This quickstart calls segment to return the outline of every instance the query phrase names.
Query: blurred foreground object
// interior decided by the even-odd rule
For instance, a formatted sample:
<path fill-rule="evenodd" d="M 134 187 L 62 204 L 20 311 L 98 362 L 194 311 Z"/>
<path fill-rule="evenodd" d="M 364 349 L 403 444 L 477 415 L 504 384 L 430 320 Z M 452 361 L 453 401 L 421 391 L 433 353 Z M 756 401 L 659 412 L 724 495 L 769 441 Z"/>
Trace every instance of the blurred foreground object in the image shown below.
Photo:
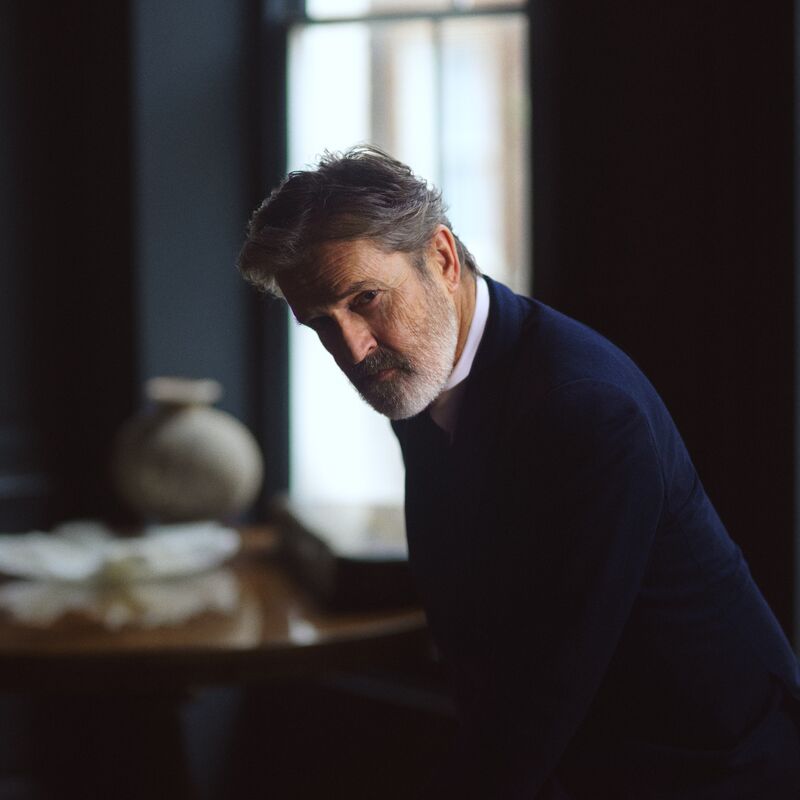
<path fill-rule="evenodd" d="M 12 581 L 0 585 L 0 608 L 17 624 L 33 628 L 48 629 L 68 614 L 78 614 L 110 631 L 134 627 L 148 630 L 183 625 L 201 614 L 234 615 L 240 602 L 239 588 L 234 574 L 224 568 L 212 571 L 177 579 L 166 579 L 128 583 L 111 583 L 36 581 Z"/>
<path fill-rule="evenodd" d="M 129 582 L 189 576 L 215 568 L 236 554 L 240 547 L 240 534 L 236 531 L 213 522 L 146 527 L 141 536 L 120 537 L 101 523 L 88 520 L 65 523 L 51 533 L 33 532 L 26 534 L 0 535 L 0 574 L 32 580 L 77 583 L 125 584 Z"/>
<path fill-rule="evenodd" d="M 282 549 L 287 562 L 297 578 L 326 609 L 341 611 L 380 609 L 416 605 L 418 601 L 409 569 L 404 516 L 402 507 L 296 502 L 287 497 L 278 497 L 273 500 L 271 511 L 282 532 Z"/>
<path fill-rule="evenodd" d="M 122 499 L 143 518 L 171 521 L 230 518 L 244 511 L 255 499 L 263 480 L 263 460 L 255 439 L 244 425 L 228 413 L 210 407 L 223 393 L 217 381 L 159 377 L 146 382 L 146 396 L 156 407 L 135 417 L 124 425 L 115 444 L 112 466 L 115 486 Z"/>
<path fill-rule="evenodd" d="M 79 613 L 113 631 L 131 625 L 146 628 L 180 625 L 206 611 L 232 614 L 239 601 L 237 582 L 232 574 L 218 567 L 240 551 L 241 539 L 237 531 L 212 522 L 148 526 L 137 536 L 123 536 L 95 520 L 78 520 L 60 525 L 51 533 L 35 531 L 25 534 L 0 535 L 0 574 L 26 580 L 0 582 L 0 608 L 17 623 L 38 628 L 47 628 L 69 613 Z"/>

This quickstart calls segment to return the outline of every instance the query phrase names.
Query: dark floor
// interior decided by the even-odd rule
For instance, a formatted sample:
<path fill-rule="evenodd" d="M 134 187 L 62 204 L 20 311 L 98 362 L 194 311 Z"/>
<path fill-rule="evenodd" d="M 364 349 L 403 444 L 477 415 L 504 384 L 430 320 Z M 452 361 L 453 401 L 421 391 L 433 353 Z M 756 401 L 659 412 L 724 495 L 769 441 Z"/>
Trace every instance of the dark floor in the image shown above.
<path fill-rule="evenodd" d="M 446 753 L 455 725 L 440 684 L 389 675 L 333 675 L 322 681 L 289 682 L 260 689 L 209 688 L 183 698 L 177 716 L 168 697 L 10 696 L 0 697 L 0 800 L 146 800 L 190 798 L 197 800 L 308 800 L 315 798 L 358 800 L 409 800 L 419 792 Z"/>

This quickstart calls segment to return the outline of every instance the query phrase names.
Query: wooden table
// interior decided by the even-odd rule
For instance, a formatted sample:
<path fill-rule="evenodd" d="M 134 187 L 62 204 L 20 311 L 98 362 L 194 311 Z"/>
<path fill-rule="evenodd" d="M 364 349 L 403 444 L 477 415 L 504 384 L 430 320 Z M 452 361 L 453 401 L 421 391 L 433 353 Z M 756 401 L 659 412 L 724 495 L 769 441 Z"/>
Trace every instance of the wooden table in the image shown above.
<path fill-rule="evenodd" d="M 73 610 L 48 627 L 33 627 L 14 620 L 7 614 L 0 615 L 0 689 L 61 690 L 96 688 L 101 690 L 148 689 L 171 689 L 217 683 L 242 683 L 335 670 L 400 664 L 406 659 L 420 659 L 428 645 L 424 614 L 417 608 L 365 613 L 332 614 L 319 607 L 294 581 L 276 556 L 277 534 L 270 528 L 244 530 L 242 551 L 222 571 L 226 587 L 239 596 L 232 609 L 207 611 L 176 625 L 145 627 L 133 623 L 113 631 Z M 180 582 L 172 581 L 170 591 L 180 591 Z M 113 603 L 113 597 L 103 597 L 102 603 Z"/>
<path fill-rule="evenodd" d="M 198 794 L 185 760 L 180 713 L 193 690 L 210 685 L 245 685 L 323 675 L 333 672 L 421 664 L 429 648 L 424 616 L 418 608 L 365 613 L 332 614 L 319 607 L 292 579 L 277 556 L 277 535 L 273 529 L 244 530 L 242 551 L 215 575 L 227 592 L 228 608 L 201 612 L 177 625 L 144 626 L 132 623 L 115 630 L 72 610 L 45 627 L 22 624 L 5 612 L 0 613 L 0 691 L 21 691 L 32 696 L 44 715 L 44 739 L 51 720 L 61 717 L 54 747 L 56 759 L 40 776 L 59 797 L 112 796 L 119 798 L 196 798 Z M 62 731 L 85 728 L 88 708 L 94 716 L 95 738 L 67 743 Z M 121 601 L 130 612 L 131 599 L 103 592 L 97 598 L 102 607 Z M 181 591 L 180 581 L 167 582 L 172 599 Z"/>

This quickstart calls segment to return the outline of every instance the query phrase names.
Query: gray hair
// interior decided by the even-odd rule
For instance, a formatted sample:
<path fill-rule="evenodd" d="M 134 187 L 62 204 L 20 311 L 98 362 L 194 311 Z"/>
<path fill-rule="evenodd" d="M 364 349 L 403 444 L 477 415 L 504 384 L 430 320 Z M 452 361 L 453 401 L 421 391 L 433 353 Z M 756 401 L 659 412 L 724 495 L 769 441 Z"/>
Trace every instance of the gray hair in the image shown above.
<path fill-rule="evenodd" d="M 310 263 L 317 247 L 326 242 L 337 240 L 369 239 L 386 252 L 404 252 L 418 255 L 423 251 L 440 223 L 451 229 L 440 191 L 415 175 L 410 168 L 375 146 L 359 145 L 340 153 L 325 152 L 314 169 L 291 172 L 254 213 L 249 223 L 247 238 L 238 258 L 238 268 L 246 279 L 262 290 L 279 295 L 275 275 L 289 269 L 301 269 Z M 455 235 L 459 260 L 473 273 L 479 273 L 474 257 Z M 426 269 L 420 258 L 413 261 L 421 270 Z"/>

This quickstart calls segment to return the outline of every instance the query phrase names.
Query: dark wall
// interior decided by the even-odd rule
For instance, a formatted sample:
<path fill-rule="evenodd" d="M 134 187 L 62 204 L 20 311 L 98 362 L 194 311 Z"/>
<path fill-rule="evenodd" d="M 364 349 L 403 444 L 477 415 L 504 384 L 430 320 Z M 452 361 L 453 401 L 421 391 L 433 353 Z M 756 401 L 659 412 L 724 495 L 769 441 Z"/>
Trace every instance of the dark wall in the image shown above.
<path fill-rule="evenodd" d="M 0 237 L 3 268 L 0 272 L 0 362 L 2 369 L 0 380 L 0 506 L 4 511 L 0 518 L 8 520 L 34 505 L 46 492 L 46 477 L 38 459 L 25 454 L 33 449 L 33 423 L 27 411 L 31 380 L 26 363 L 22 356 L 23 340 L 28 338 L 26 328 L 28 290 L 25 272 L 13 267 L 19 263 L 24 245 L 23 215 L 19 213 L 24 188 L 18 178 L 18 157 L 22 144 L 21 124 L 16 114 L 4 113 L 0 131 Z M 0 6 L 3 16 L 0 22 L 0 108 L 7 110 L 19 108 L 19 55 L 11 6 Z"/>
<path fill-rule="evenodd" d="M 794 132 L 795 140 L 794 163 L 794 200 L 795 204 L 794 243 L 795 269 L 800 268 L 800 225 L 796 220 L 800 204 L 800 146 L 797 141 L 800 136 L 800 0 L 795 0 L 794 40 L 795 44 L 794 61 Z M 800 542 L 797 537 L 800 530 L 800 470 L 794 469 L 795 536 L 795 584 L 794 595 L 795 599 L 794 640 L 796 644 L 800 643 Z M 794 453 L 800 455 L 800 403 L 795 402 Z M 795 321 L 795 375 L 800 377 L 800 325 Z M 795 280 L 794 295 L 795 309 L 800 309 L 800 281 Z"/>
<path fill-rule="evenodd" d="M 762 4 L 700 1 L 692 3 L 535 3 L 533 28 L 535 236 L 535 290 L 539 297 L 595 327 L 622 346 L 644 368 L 668 404 L 686 440 L 704 484 L 731 533 L 746 553 L 756 578 L 788 630 L 792 617 L 794 428 L 793 101 L 793 10 L 791 0 Z"/>
<path fill-rule="evenodd" d="M 0 2 L 0 233 L 4 245 L 0 254 L 0 530 L 24 529 L 76 515 L 118 516 L 121 510 L 109 487 L 107 463 L 114 432 L 141 403 L 141 382 L 156 374 L 176 374 L 220 379 L 226 392 L 220 405 L 260 431 L 265 440 L 270 491 L 285 485 L 283 400 L 269 404 L 278 393 L 263 380 L 286 369 L 282 353 L 266 372 L 259 362 L 271 345 L 264 333 L 263 305 L 242 283 L 233 266 L 250 210 L 263 194 L 261 152 L 271 144 L 261 142 L 260 3 L 255 0 L 125 0 L 75 0 L 69 3 L 13 2 Z M 271 148 L 281 155 L 282 141 Z"/>
<path fill-rule="evenodd" d="M 248 143 L 248 102 L 257 78 L 245 70 L 250 21 L 243 12 L 249 3 L 221 3 L 217 0 L 141 0 L 132 4 L 132 58 L 135 221 L 136 237 L 136 292 L 140 326 L 138 371 L 142 379 L 163 373 L 216 378 L 222 382 L 226 393 L 220 405 L 240 417 L 248 416 L 248 315 L 244 313 L 247 288 L 233 269 L 250 209 L 247 174 L 255 169 Z"/>
<path fill-rule="evenodd" d="M 127 31 L 124 6 L 94 2 L 62 4 L 31 2 L 0 5 L 3 137 L 0 144 L 3 245 L 0 274 L 2 302 L 2 391 L 0 402 L 0 470 L 6 491 L 0 491 L 0 522 L 4 529 L 46 523 L 50 518 L 106 508 L 104 465 L 107 439 L 132 406 L 131 371 L 134 350 L 130 281 L 130 239 L 128 135 Z"/>
<path fill-rule="evenodd" d="M 219 406 L 245 421 L 255 432 L 265 451 L 264 499 L 288 485 L 287 342 L 285 308 L 258 295 L 242 281 L 234 267 L 250 213 L 282 175 L 285 165 L 285 29 L 264 23 L 260 0 L 137 0 L 131 3 L 133 180 L 134 266 L 138 335 L 137 375 L 142 380 L 161 373 L 217 378 L 226 390 Z M 254 514 L 264 516 L 263 498 Z"/>

